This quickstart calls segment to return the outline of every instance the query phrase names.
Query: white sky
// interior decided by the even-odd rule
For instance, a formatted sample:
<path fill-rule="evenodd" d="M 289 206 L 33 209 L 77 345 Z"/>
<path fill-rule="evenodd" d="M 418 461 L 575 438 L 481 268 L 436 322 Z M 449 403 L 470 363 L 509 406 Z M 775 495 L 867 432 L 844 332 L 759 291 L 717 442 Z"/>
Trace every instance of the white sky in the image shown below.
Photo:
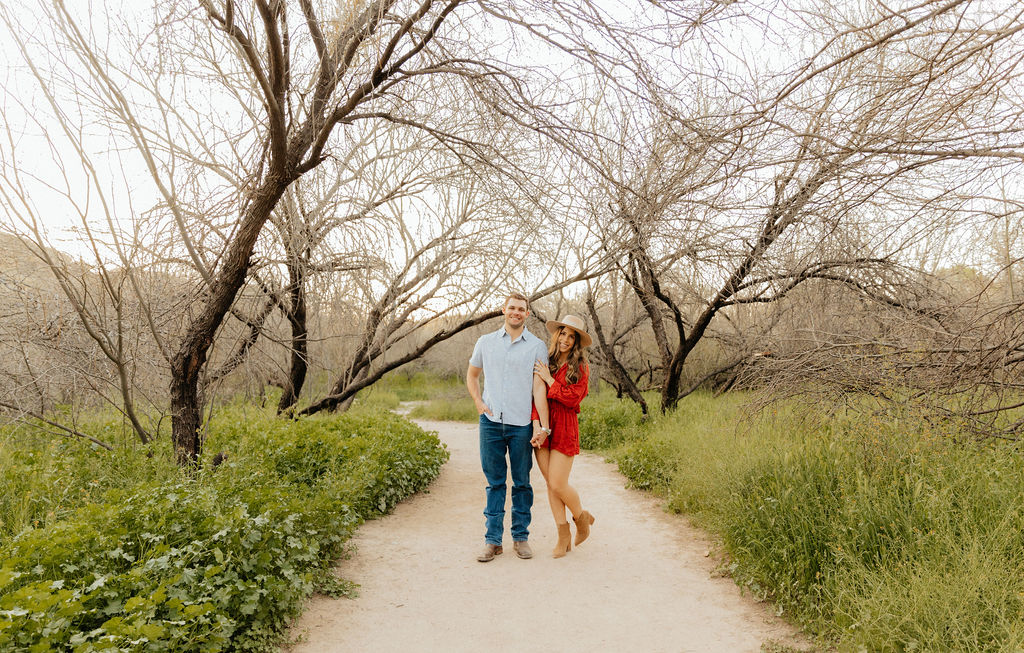
<path fill-rule="evenodd" d="M 36 223 L 56 248 L 88 260 L 93 258 L 85 241 L 83 226 L 88 224 L 98 233 L 107 230 L 107 218 L 133 214 L 150 206 L 155 196 L 151 181 L 132 150 L 117 142 L 103 125 L 82 121 L 76 114 L 79 110 L 64 97 L 58 104 L 75 136 L 83 142 L 88 160 L 78 154 L 20 51 L 18 42 L 6 30 L 14 29 L 30 50 L 41 75 L 60 74 L 60 66 L 48 66 L 46 48 L 53 40 L 45 22 L 39 20 L 40 10 L 37 1 L 14 0 L 5 2 L 0 15 L 12 22 L 0 25 L 0 56 L 3 62 L 1 67 L 0 122 L 0 164 L 5 165 L 7 200 L 15 212 L 0 219 L 0 224 L 11 223 L 20 232 Z M 106 14 L 131 17 L 141 23 L 152 21 L 152 12 L 141 3 L 113 0 L 103 3 L 103 12 L 92 2 L 70 2 L 71 8 L 93 16 L 83 23 L 92 29 L 95 41 L 117 47 L 104 32 Z M 14 166 L 22 175 L 15 181 L 7 166 Z"/>
<path fill-rule="evenodd" d="M 55 247 L 91 259 L 82 237 L 83 219 L 103 232 L 108 220 L 125 220 L 124 227 L 132 227 L 160 197 L 137 152 L 114 140 L 101 124 L 73 125 L 83 129 L 83 138 L 94 173 L 90 175 L 52 117 L 52 109 L 40 93 L 38 84 L 32 79 L 12 38 L 0 38 L 0 83 L 2 87 L 0 129 L 0 165 L 15 166 L 23 173 L 22 182 L 33 209 L 21 217 L 0 215 L 0 223 L 23 220 L 30 213 L 39 220 Z M 720 62 L 742 74 L 754 69 L 780 65 L 806 53 L 809 43 L 789 41 L 785 35 L 733 30 L 724 25 L 720 37 L 725 45 Z M 136 25 L 152 24 L 154 14 L 148 4 L 123 0 L 69 3 L 76 9 L 92 17 L 93 38 L 116 49 L 118 40 L 106 32 L 106 16 L 127 17 Z M 53 42 L 53 38 L 38 20 L 38 3 L 30 0 L 7 1 L 1 11 L 17 24 L 18 34 L 36 48 Z M 609 1 L 603 6 L 612 14 L 628 11 L 629 2 Z M 682 59 L 697 54 L 692 48 L 680 48 L 674 54 Z M 61 106 L 73 115 L 75 107 Z M 730 49 L 738 54 L 732 58 L 728 53 Z"/>

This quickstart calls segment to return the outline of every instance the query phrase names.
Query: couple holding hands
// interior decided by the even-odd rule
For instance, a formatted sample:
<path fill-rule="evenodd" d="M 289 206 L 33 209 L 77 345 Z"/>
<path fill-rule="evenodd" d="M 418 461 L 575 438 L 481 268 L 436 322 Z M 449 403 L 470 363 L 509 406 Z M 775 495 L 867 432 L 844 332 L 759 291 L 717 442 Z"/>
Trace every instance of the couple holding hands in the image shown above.
<path fill-rule="evenodd" d="M 485 515 L 486 519 L 485 549 L 476 559 L 486 563 L 502 552 L 507 474 L 510 469 L 513 483 L 511 529 L 515 552 L 521 559 L 533 556 L 528 540 L 533 498 L 530 476 L 534 454 L 547 486 L 548 501 L 559 533 L 553 556 L 559 558 L 587 538 L 595 518 L 583 508 L 577 491 L 568 483 L 574 456 L 580 452 L 578 419 L 579 407 L 588 390 L 589 367 L 585 349 L 592 344 L 582 319 L 573 315 L 545 323 L 551 337 L 547 346 L 524 327 L 530 312 L 528 298 L 514 292 L 505 299 L 503 327 L 478 339 L 469 362 L 466 385 L 480 415 L 479 428 L 481 465 L 487 482 Z M 576 526 L 576 535 L 573 543 L 567 510 Z M 481 372 L 485 380 L 482 394 L 480 386 Z"/>

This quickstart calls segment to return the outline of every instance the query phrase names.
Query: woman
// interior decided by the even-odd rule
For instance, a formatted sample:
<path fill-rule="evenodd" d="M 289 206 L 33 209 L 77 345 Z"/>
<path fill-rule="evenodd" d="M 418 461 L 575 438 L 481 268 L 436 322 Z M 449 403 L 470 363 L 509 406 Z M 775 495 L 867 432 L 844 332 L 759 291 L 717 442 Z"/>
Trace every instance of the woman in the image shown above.
<path fill-rule="evenodd" d="M 585 349 L 591 345 L 592 340 L 585 330 L 583 321 L 579 316 L 567 315 L 560 321 L 550 320 L 545 324 L 551 335 L 548 366 L 538 361 L 535 365 L 535 373 L 543 379 L 547 385 L 550 430 L 546 431 L 541 427 L 535 407 L 533 413 L 534 437 L 530 442 L 535 446 L 536 458 L 547 485 L 548 500 L 558 529 L 558 542 L 553 551 L 554 558 L 563 557 L 572 547 L 571 533 L 566 514 L 566 508 L 570 512 L 576 525 L 575 546 L 581 544 L 588 536 L 595 519 L 588 511 L 583 510 L 578 492 L 568 483 L 574 457 L 580 452 L 578 417 L 581 402 L 588 392 L 589 367 Z"/>

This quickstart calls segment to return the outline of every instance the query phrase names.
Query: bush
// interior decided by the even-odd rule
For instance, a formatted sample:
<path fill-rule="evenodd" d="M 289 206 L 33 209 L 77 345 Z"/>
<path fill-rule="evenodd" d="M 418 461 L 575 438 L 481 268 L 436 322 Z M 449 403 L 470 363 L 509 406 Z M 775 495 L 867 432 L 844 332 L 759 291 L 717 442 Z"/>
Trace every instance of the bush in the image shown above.
<path fill-rule="evenodd" d="M 305 598 L 323 578 L 344 543 L 363 519 L 388 511 L 405 496 L 428 485 L 448 456 L 436 437 L 393 415 L 350 414 L 291 422 L 228 410 L 212 424 L 208 451 L 230 448 L 228 462 L 190 479 L 152 480 L 107 492 L 106 502 L 82 507 L 65 520 L 19 534 L 0 549 L 0 650 L 169 650 L 174 651 L 269 650 Z"/>
<path fill-rule="evenodd" d="M 631 401 L 617 399 L 608 393 L 602 393 L 595 396 L 588 396 L 581 407 L 580 418 L 580 431 L 581 447 L 588 449 L 610 449 L 639 436 L 643 416 L 639 405 Z"/>
<path fill-rule="evenodd" d="M 616 457 L 620 472 L 628 478 L 630 487 L 638 489 L 664 493 L 670 489 L 678 468 L 675 458 L 664 454 L 664 445 L 646 437 L 640 437 L 627 444 L 618 451 Z"/>
<path fill-rule="evenodd" d="M 839 650 L 904 651 L 919 650 L 1010 651 L 1024 648 L 1024 468 L 1024 457 L 1013 448 L 958 444 L 969 440 L 938 436 L 927 421 L 900 414 L 869 419 L 816 415 L 782 406 L 752 417 L 736 395 L 715 399 L 699 394 L 684 399 L 677 413 L 633 429 L 612 454 L 633 484 L 667 496 L 671 508 L 684 510 L 721 537 L 735 579 L 758 595 L 769 598 Z"/>

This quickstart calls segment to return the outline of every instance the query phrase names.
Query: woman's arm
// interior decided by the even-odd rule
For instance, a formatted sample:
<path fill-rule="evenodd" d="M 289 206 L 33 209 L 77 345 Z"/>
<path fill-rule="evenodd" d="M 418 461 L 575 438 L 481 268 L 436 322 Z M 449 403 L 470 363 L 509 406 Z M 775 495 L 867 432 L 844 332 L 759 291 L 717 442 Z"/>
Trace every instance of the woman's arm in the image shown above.
<path fill-rule="evenodd" d="M 531 419 L 533 426 L 533 434 L 531 440 L 531 444 L 536 447 L 540 446 L 550 433 L 549 409 L 547 399 L 547 388 L 544 382 L 536 373 L 533 378 L 533 394 L 534 400 L 532 410 Z"/>

